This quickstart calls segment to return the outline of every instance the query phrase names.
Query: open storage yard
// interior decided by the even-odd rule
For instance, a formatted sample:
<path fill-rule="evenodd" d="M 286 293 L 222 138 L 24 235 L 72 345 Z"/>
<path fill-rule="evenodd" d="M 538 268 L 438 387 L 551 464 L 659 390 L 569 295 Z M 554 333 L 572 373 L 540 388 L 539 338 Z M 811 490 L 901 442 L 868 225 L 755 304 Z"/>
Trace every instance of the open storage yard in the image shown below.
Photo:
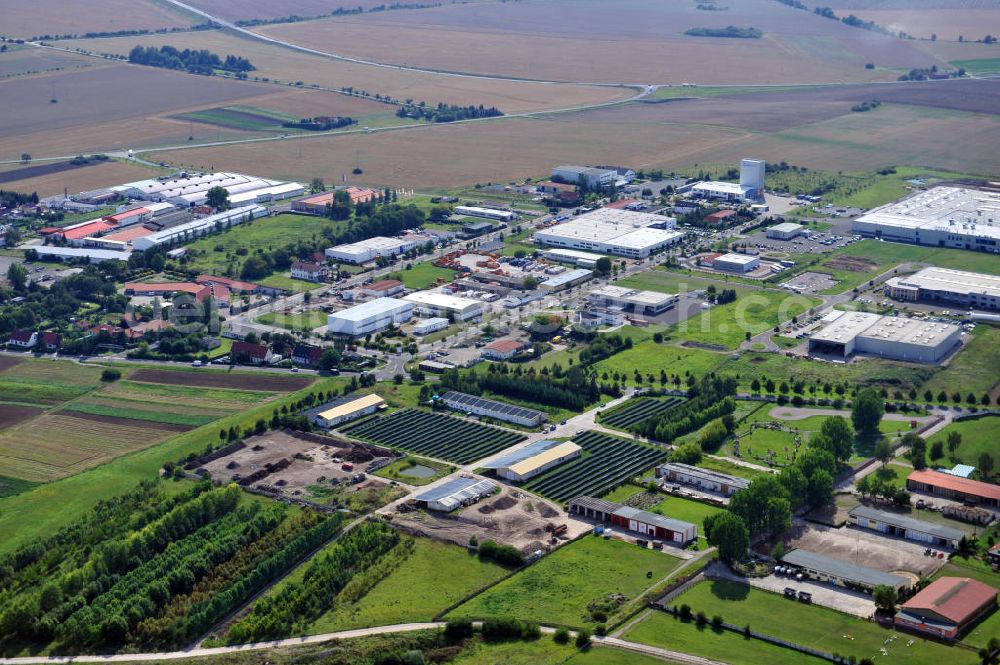
<path fill-rule="evenodd" d="M 343 433 L 354 437 L 373 441 L 377 443 L 460 464 L 466 464 L 492 455 L 525 439 L 521 434 L 449 416 L 431 413 L 416 409 L 404 409 L 387 416 L 375 417 L 341 429 Z"/>
<path fill-rule="evenodd" d="M 527 496 L 513 487 L 503 486 L 500 491 L 476 503 L 447 514 L 430 510 L 414 509 L 409 505 L 401 506 L 391 519 L 395 526 L 413 535 L 429 537 L 467 547 L 473 537 L 480 543 L 491 540 L 515 547 L 525 555 L 548 550 L 552 545 L 552 528 L 566 523 L 567 531 L 559 538 L 563 540 L 576 537 L 589 529 L 589 525 L 581 521 L 569 519 L 563 510 L 547 501 Z"/>
<path fill-rule="evenodd" d="M 584 455 L 578 459 L 563 465 L 528 482 L 525 488 L 563 503 L 579 495 L 599 496 L 664 460 L 666 452 L 644 444 L 594 431 L 587 431 L 574 437 L 573 442 L 583 447 Z"/>

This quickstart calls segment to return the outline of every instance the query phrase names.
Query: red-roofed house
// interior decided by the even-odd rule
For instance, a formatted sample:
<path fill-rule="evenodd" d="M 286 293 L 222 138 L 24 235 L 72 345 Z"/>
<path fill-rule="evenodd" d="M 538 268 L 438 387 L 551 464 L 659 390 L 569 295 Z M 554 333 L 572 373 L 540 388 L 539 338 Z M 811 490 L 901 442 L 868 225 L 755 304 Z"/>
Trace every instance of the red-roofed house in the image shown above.
<path fill-rule="evenodd" d="M 893 623 L 899 626 L 953 640 L 976 620 L 996 609 L 998 590 L 978 580 L 964 577 L 941 577 L 901 605 Z"/>
<path fill-rule="evenodd" d="M 705 217 L 705 221 L 710 224 L 716 224 L 727 220 L 737 213 L 731 209 L 724 209 L 710 214 Z"/>
<path fill-rule="evenodd" d="M 320 263 L 315 263 L 307 261 L 297 260 L 292 264 L 291 271 L 291 278 L 314 282 L 323 282 L 329 275 L 329 267 Z"/>
<path fill-rule="evenodd" d="M 255 344 L 243 341 L 237 341 L 232 344 L 231 354 L 236 362 L 254 365 L 266 364 L 271 362 L 273 356 L 268 346 L 261 344 Z"/>
<path fill-rule="evenodd" d="M 366 295 L 374 297 L 390 297 L 403 291 L 405 287 L 401 281 L 391 280 L 379 280 L 365 286 L 362 291 Z"/>
<path fill-rule="evenodd" d="M 968 501 L 985 506 L 996 508 L 1000 507 L 1000 486 L 932 470 L 913 471 L 907 478 L 906 484 L 907 490 L 925 492 L 958 501 Z"/>
<path fill-rule="evenodd" d="M 50 332 L 43 332 L 40 339 L 40 346 L 41 350 L 50 352 L 57 351 L 61 345 L 61 337 L 59 333 L 48 331 Z"/>
<path fill-rule="evenodd" d="M 299 344 L 295 346 L 292 355 L 292 360 L 295 364 L 307 367 L 318 365 L 324 353 L 324 348 L 305 344 Z"/>
<path fill-rule="evenodd" d="M 230 291 L 240 293 L 256 293 L 260 290 L 260 286 L 253 283 L 222 277 L 202 274 L 195 278 L 195 282 L 199 284 L 220 284 L 228 288 Z"/>
<path fill-rule="evenodd" d="M 7 343 L 8 348 L 28 349 L 34 347 L 37 343 L 37 332 L 28 330 L 13 330 Z"/>
<path fill-rule="evenodd" d="M 152 319 L 150 320 L 137 323 L 130 325 L 126 333 L 130 339 L 138 339 L 144 337 L 147 333 L 160 331 L 170 327 L 172 325 L 169 321 L 161 319 Z"/>
<path fill-rule="evenodd" d="M 482 357 L 495 360 L 505 360 L 510 358 L 528 346 L 526 343 L 512 339 L 501 339 L 493 342 L 484 347 L 481 353 Z"/>

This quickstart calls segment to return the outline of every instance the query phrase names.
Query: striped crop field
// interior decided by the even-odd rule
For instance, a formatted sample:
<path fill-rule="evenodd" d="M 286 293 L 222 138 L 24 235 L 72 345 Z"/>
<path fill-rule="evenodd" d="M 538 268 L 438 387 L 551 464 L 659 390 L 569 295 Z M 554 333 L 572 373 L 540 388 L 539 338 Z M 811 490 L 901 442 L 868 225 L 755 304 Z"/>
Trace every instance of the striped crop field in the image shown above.
<path fill-rule="evenodd" d="M 465 464 L 491 455 L 524 440 L 525 435 L 444 415 L 431 413 L 416 409 L 403 409 L 392 414 L 363 421 L 339 430 L 353 437 L 455 463 Z"/>
<path fill-rule="evenodd" d="M 561 502 L 583 495 L 600 496 L 666 459 L 665 451 L 637 442 L 593 431 L 587 431 L 573 438 L 573 442 L 581 446 L 584 451 L 583 456 L 527 483 L 524 488 Z"/>
<path fill-rule="evenodd" d="M 609 413 L 602 414 L 600 418 L 601 424 L 619 429 L 627 430 L 640 425 L 647 420 L 660 415 L 680 404 L 684 401 L 683 397 L 674 396 L 663 398 L 636 398 L 629 400 L 620 407 Z"/>

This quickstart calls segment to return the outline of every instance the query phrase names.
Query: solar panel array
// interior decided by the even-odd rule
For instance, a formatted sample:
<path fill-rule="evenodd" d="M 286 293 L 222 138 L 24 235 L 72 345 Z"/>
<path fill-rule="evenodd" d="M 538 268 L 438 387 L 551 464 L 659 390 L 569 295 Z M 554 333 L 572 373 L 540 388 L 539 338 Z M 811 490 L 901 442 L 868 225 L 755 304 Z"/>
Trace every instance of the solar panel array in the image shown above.
<path fill-rule="evenodd" d="M 500 416 L 506 416 L 527 419 L 534 419 L 545 414 L 539 411 L 530 409 L 455 391 L 449 391 L 442 396 L 444 400 L 460 407 L 466 406 L 490 411 Z"/>

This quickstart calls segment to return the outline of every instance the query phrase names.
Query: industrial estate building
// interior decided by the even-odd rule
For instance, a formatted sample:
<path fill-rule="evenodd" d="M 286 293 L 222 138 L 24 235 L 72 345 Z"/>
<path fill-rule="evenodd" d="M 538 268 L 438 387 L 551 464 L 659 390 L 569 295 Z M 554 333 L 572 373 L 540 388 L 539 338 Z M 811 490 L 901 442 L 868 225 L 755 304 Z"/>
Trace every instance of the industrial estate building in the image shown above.
<path fill-rule="evenodd" d="M 333 313 L 328 316 L 328 329 L 330 333 L 354 336 L 362 336 L 380 331 L 392 325 L 398 325 L 410 320 L 413 315 L 414 307 L 413 303 L 392 298 L 378 298 L 368 302 Z"/>
<path fill-rule="evenodd" d="M 398 294 L 406 290 L 404 285 L 400 280 L 387 279 L 373 282 L 362 287 L 362 293 L 372 297 L 390 297 Z"/>
<path fill-rule="evenodd" d="M 559 180 L 572 184 L 581 184 L 592 190 L 615 185 L 618 178 L 617 170 L 581 166 L 563 165 L 552 168 L 551 177 L 555 180 Z"/>
<path fill-rule="evenodd" d="M 959 529 L 923 521 L 899 514 L 876 509 L 870 506 L 858 505 L 849 511 L 849 523 L 856 527 L 871 529 L 890 536 L 896 536 L 943 548 L 956 548 L 965 534 Z"/>
<path fill-rule="evenodd" d="M 785 240 L 789 240 L 794 238 L 803 233 L 804 229 L 802 225 L 790 222 L 784 222 L 771 227 L 766 230 L 766 237 L 770 239 Z"/>
<path fill-rule="evenodd" d="M 727 253 L 713 258 L 711 266 L 714 270 L 741 274 L 751 272 L 760 267 L 760 260 L 758 256 L 736 253 Z"/>
<path fill-rule="evenodd" d="M 665 541 L 681 546 L 696 539 L 698 535 L 697 525 L 593 497 L 583 496 L 569 500 L 568 512 L 587 518 L 619 527 L 657 541 Z"/>
<path fill-rule="evenodd" d="M 648 213 L 608 208 L 600 208 L 562 223 L 536 232 L 533 239 L 537 244 L 623 256 L 633 258 L 645 258 L 680 241 L 683 237 L 683 233 L 672 231 L 676 226 L 676 219 Z"/>
<path fill-rule="evenodd" d="M 361 396 L 353 395 L 343 397 L 309 410 L 306 414 L 313 425 L 327 429 L 332 428 L 342 423 L 372 414 L 386 407 L 385 400 L 376 394 L 370 394 Z"/>
<path fill-rule="evenodd" d="M 441 401 L 451 409 L 465 413 L 488 417 L 529 427 L 537 427 L 547 420 L 547 415 L 540 411 L 455 391 L 449 391 L 441 396 Z"/>
<path fill-rule="evenodd" d="M 980 618 L 996 610 L 998 593 L 996 589 L 980 581 L 965 577 L 941 577 L 902 604 L 894 619 L 895 625 L 948 639 L 955 639 Z"/>
<path fill-rule="evenodd" d="M 955 325 L 861 312 L 847 312 L 835 310 L 822 319 L 827 324 L 810 337 L 808 348 L 811 353 L 846 359 L 855 353 L 864 353 L 892 359 L 926 363 L 938 362 L 955 348 L 961 341 L 961 329 Z"/>
<path fill-rule="evenodd" d="M 674 308 L 678 297 L 674 294 L 668 294 L 652 291 L 646 291 L 611 285 L 603 285 L 591 290 L 588 295 L 588 299 L 591 305 L 598 307 L 619 309 L 642 315 L 657 315 Z"/>
<path fill-rule="evenodd" d="M 438 292 L 426 291 L 418 291 L 404 297 L 404 300 L 413 304 L 417 313 L 424 316 L 448 318 L 457 322 L 461 322 L 481 316 L 484 311 L 483 303 L 470 299 Z"/>
<path fill-rule="evenodd" d="M 496 340 L 483 347 L 481 354 L 483 358 L 495 360 L 507 360 L 526 348 L 527 344 L 518 340 L 508 338 Z"/>
<path fill-rule="evenodd" d="M 505 222 L 512 222 L 517 220 L 517 214 L 511 211 L 472 206 L 457 206 L 454 210 L 455 214 L 463 216 L 480 218 Z"/>
<path fill-rule="evenodd" d="M 712 199 L 718 199 L 733 202 L 745 202 L 759 200 L 763 197 L 766 166 L 765 161 L 756 159 L 742 159 L 740 167 L 740 180 L 739 184 L 715 181 L 699 182 L 690 187 L 690 191 L 699 196 Z"/>
<path fill-rule="evenodd" d="M 116 193 L 129 198 L 150 201 L 164 201 L 180 206 L 191 206 L 203 204 L 207 199 L 207 192 L 214 187 L 221 187 L 227 190 L 231 205 L 240 206 L 249 204 L 270 202 L 299 196 L 305 193 L 305 187 L 298 183 L 271 180 L 236 173 L 220 172 L 210 174 L 190 175 L 183 173 L 179 175 L 138 181 L 108 188 L 109 192 Z"/>
<path fill-rule="evenodd" d="M 728 497 L 741 489 L 745 489 L 749 484 L 749 480 L 742 478 L 682 463 L 671 462 L 660 465 L 656 469 L 656 476 L 666 482 L 683 484 L 691 486 L 701 490 L 719 494 Z"/>
<path fill-rule="evenodd" d="M 292 211 L 307 214 L 324 215 L 333 203 L 337 189 L 333 191 L 323 192 L 295 201 L 291 205 Z M 365 203 L 378 197 L 379 193 L 371 189 L 349 186 L 338 191 L 345 191 L 350 198 L 352 204 Z"/>
<path fill-rule="evenodd" d="M 549 278 L 539 284 L 539 287 L 545 291 L 554 292 L 572 288 L 589 280 L 593 277 L 593 271 L 588 269 L 580 268 L 568 271 Z"/>
<path fill-rule="evenodd" d="M 853 231 L 860 235 L 888 240 L 935 246 L 1000 253 L 1000 193 L 950 186 L 938 186 L 873 210 L 853 220 Z"/>
<path fill-rule="evenodd" d="M 901 277 L 894 277 L 886 281 L 884 288 L 886 294 L 893 299 L 908 302 L 926 302 L 947 304 L 972 309 L 985 309 L 996 310 L 1000 309 L 1000 276 L 936 267 L 927 267 L 912 275 Z"/>
<path fill-rule="evenodd" d="M 377 236 L 353 243 L 343 244 L 325 249 L 325 254 L 328 259 L 335 261 L 353 264 L 361 264 L 369 262 L 381 257 L 395 256 L 406 252 L 418 246 L 420 242 L 413 240 L 401 239 Z"/>
<path fill-rule="evenodd" d="M 569 441 L 561 442 L 546 440 L 541 440 L 526 446 L 515 452 L 500 457 L 484 465 L 484 468 L 493 470 L 497 476 L 515 482 L 523 482 L 565 462 L 578 457 L 582 454 L 582 448 L 578 445 Z"/>
<path fill-rule="evenodd" d="M 883 585 L 892 587 L 898 591 L 909 585 L 909 581 L 904 577 L 853 563 L 839 560 L 809 550 L 797 549 L 782 556 L 781 562 L 798 569 L 809 578 L 843 587 L 862 590 L 870 592 L 877 586 Z"/>
<path fill-rule="evenodd" d="M 906 480 L 907 490 L 925 492 L 957 501 L 970 502 L 990 508 L 1000 508 L 1000 485 L 987 483 L 932 470 L 922 470 L 911 473 Z"/>
<path fill-rule="evenodd" d="M 493 482 L 483 479 L 458 477 L 432 489 L 414 496 L 414 500 L 425 505 L 430 510 L 445 512 L 449 512 L 463 506 L 469 505 L 496 492 L 500 487 Z"/>
<path fill-rule="evenodd" d="M 412 329 L 412 334 L 420 336 L 447 329 L 450 324 L 447 318 L 436 317 L 426 319 L 422 319 L 415 324 Z"/>
<path fill-rule="evenodd" d="M 561 249 L 557 248 L 544 251 L 543 256 L 548 260 L 561 263 L 567 263 L 584 268 L 595 268 L 597 262 L 603 255 L 568 249 Z"/>

